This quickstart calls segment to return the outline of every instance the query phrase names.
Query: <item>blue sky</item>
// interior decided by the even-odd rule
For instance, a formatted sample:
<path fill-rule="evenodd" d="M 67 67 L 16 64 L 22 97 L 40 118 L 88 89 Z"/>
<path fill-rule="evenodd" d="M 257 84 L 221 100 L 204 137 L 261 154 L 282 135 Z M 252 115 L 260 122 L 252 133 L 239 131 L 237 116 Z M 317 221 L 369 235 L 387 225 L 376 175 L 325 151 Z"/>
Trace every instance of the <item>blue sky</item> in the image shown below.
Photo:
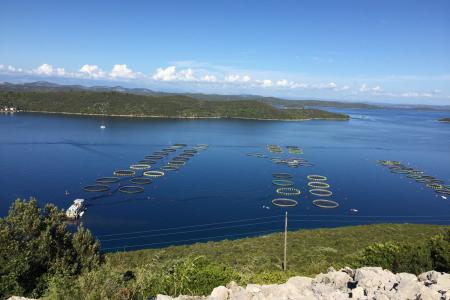
<path fill-rule="evenodd" d="M 315 98 L 400 103 L 450 104 L 450 1 L 194 1 L 35 1 L 7 0 L 0 3 L 0 80 L 17 82 L 45 80 L 63 83 L 80 83 L 88 85 L 119 85 L 151 88 L 156 90 L 238 94 L 249 93 L 294 98 Z"/>

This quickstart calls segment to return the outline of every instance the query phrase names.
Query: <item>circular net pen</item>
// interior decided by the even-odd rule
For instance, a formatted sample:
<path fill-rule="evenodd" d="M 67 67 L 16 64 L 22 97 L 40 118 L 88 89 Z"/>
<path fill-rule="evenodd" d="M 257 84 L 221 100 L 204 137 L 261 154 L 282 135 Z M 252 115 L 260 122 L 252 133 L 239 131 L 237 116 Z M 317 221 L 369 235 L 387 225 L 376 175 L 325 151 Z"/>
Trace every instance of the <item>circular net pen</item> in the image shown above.
<path fill-rule="evenodd" d="M 339 203 L 335 201 L 331 200 L 319 199 L 313 201 L 313 204 L 318 207 L 327 209 L 331 209 L 339 207 Z"/>
<path fill-rule="evenodd" d="M 180 169 L 176 166 L 172 165 L 164 165 L 166 166 L 162 166 L 161 169 L 161 170 L 166 171 L 176 171 Z"/>
<path fill-rule="evenodd" d="M 148 164 L 150 165 L 157 164 L 157 161 L 155 160 L 148 159 L 144 159 L 140 161 L 137 163 L 142 164 Z"/>
<path fill-rule="evenodd" d="M 133 186 L 129 185 L 131 186 L 123 186 L 119 188 L 119 192 L 127 194 L 135 194 L 144 192 L 144 188 L 140 186 Z"/>
<path fill-rule="evenodd" d="M 164 152 L 175 152 L 176 150 L 176 149 L 168 147 L 161 150 Z"/>
<path fill-rule="evenodd" d="M 313 195 L 320 197 L 328 197 L 332 196 L 333 193 L 331 191 L 323 189 L 311 189 L 309 192 Z"/>
<path fill-rule="evenodd" d="M 133 176 L 137 173 L 133 170 L 117 170 L 112 173 L 116 176 L 120 176 L 125 177 L 129 176 Z"/>
<path fill-rule="evenodd" d="M 308 175 L 307 178 L 308 179 L 311 181 L 326 181 L 328 178 L 324 176 L 320 175 Z"/>
<path fill-rule="evenodd" d="M 290 179 L 294 177 L 291 174 L 287 173 L 274 173 L 272 174 L 274 178 L 281 179 Z"/>
<path fill-rule="evenodd" d="M 96 184 L 98 185 L 92 185 L 84 186 L 83 189 L 84 191 L 89 192 L 105 192 L 110 190 L 109 186 L 101 184 Z"/>
<path fill-rule="evenodd" d="M 146 158 L 144 159 L 155 160 L 159 160 L 164 158 L 164 156 L 162 155 L 149 155 L 144 157 Z"/>
<path fill-rule="evenodd" d="M 132 183 L 140 185 L 144 185 L 152 183 L 152 180 L 150 178 L 146 178 L 138 177 L 137 178 L 133 178 L 129 181 Z"/>
<path fill-rule="evenodd" d="M 151 168 L 152 167 L 148 164 L 134 164 L 130 166 L 130 169 L 135 170 L 147 170 Z"/>
<path fill-rule="evenodd" d="M 294 207 L 299 203 L 295 200 L 286 198 L 277 198 L 272 200 L 272 204 L 279 207 Z"/>
<path fill-rule="evenodd" d="M 293 181 L 284 179 L 276 179 L 272 181 L 272 184 L 276 186 L 285 187 L 289 187 L 294 185 Z"/>
<path fill-rule="evenodd" d="M 155 178 L 164 176 L 166 174 L 162 171 L 154 170 L 150 171 L 147 171 L 143 172 L 143 175 L 148 177 L 152 177 Z"/>
<path fill-rule="evenodd" d="M 298 196 L 302 193 L 301 192 L 299 189 L 290 187 L 283 187 L 276 189 L 276 191 L 279 195 L 286 196 Z"/>
<path fill-rule="evenodd" d="M 330 188 L 330 185 L 328 183 L 319 181 L 313 181 L 308 183 L 308 186 L 314 189 L 325 189 Z"/>
<path fill-rule="evenodd" d="M 180 167 L 185 165 L 186 163 L 185 161 L 173 160 L 172 160 L 167 163 L 170 165 Z"/>
<path fill-rule="evenodd" d="M 182 148 L 187 146 L 187 144 L 179 143 L 178 143 L 176 144 L 175 144 L 171 147 Z"/>
<path fill-rule="evenodd" d="M 179 157 L 183 157 L 190 158 L 194 156 L 194 154 L 192 153 L 183 153 L 179 154 Z"/>
<path fill-rule="evenodd" d="M 169 152 L 163 151 L 156 151 L 151 155 L 161 156 L 165 156 L 169 155 Z"/>
<path fill-rule="evenodd" d="M 96 183 L 105 185 L 106 184 L 111 184 L 116 183 L 120 181 L 120 178 L 116 177 L 101 177 L 97 179 L 96 178 Z"/>

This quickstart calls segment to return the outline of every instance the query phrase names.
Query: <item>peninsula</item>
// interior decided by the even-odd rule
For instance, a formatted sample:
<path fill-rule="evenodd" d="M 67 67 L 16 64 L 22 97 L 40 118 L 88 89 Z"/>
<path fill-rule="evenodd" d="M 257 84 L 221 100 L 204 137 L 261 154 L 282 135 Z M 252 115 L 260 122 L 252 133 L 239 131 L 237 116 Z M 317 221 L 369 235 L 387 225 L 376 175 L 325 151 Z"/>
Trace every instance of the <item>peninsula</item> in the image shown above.
<path fill-rule="evenodd" d="M 317 109 L 295 108 L 278 108 L 270 104 L 254 100 L 220 101 L 213 101 L 198 99 L 184 95 L 169 94 L 165 95 L 141 95 L 117 92 L 67 90 L 69 91 L 21 92 L 0 92 L 0 106 L 16 107 L 19 111 L 28 112 L 61 113 L 68 114 L 117 116 L 132 117 L 175 118 L 221 118 L 267 120 L 303 120 L 320 119 L 343 120 L 350 119 L 347 115 Z"/>

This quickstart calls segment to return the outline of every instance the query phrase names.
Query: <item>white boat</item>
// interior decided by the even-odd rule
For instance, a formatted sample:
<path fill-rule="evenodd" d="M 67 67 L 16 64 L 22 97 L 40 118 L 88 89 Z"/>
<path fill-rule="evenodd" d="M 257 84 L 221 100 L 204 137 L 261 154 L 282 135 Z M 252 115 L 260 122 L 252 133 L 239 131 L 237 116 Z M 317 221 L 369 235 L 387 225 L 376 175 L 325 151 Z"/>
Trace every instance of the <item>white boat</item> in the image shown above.
<path fill-rule="evenodd" d="M 102 124 L 100 127 L 102 129 L 106 129 L 106 126 Z"/>
<path fill-rule="evenodd" d="M 353 208 L 351 208 L 350 211 L 353 212 L 358 212 L 358 210 Z"/>
<path fill-rule="evenodd" d="M 85 206 L 84 203 L 84 199 L 75 199 L 73 203 L 66 211 L 66 217 L 69 219 L 74 220 L 80 218 L 84 213 Z"/>

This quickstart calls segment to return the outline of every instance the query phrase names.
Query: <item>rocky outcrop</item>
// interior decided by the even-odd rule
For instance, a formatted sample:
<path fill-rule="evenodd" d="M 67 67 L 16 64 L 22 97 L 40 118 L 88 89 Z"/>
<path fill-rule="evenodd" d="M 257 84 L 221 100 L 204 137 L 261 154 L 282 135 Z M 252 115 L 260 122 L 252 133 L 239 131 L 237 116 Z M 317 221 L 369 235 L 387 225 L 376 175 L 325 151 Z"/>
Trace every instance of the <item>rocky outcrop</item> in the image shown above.
<path fill-rule="evenodd" d="M 221 286 L 215 288 L 209 296 L 181 296 L 174 298 L 162 295 L 157 296 L 156 300 L 289 300 L 327 300 L 354 299 L 401 300 L 405 299 L 418 300 L 450 300 L 450 274 L 433 271 L 423 273 L 418 276 L 407 273 L 394 274 L 379 267 L 366 267 L 357 269 L 344 268 L 338 271 L 331 269 L 326 274 L 320 274 L 313 278 L 299 276 L 290 278 L 285 284 L 262 285 L 250 284 L 244 288 L 232 282 L 225 287 Z"/>

